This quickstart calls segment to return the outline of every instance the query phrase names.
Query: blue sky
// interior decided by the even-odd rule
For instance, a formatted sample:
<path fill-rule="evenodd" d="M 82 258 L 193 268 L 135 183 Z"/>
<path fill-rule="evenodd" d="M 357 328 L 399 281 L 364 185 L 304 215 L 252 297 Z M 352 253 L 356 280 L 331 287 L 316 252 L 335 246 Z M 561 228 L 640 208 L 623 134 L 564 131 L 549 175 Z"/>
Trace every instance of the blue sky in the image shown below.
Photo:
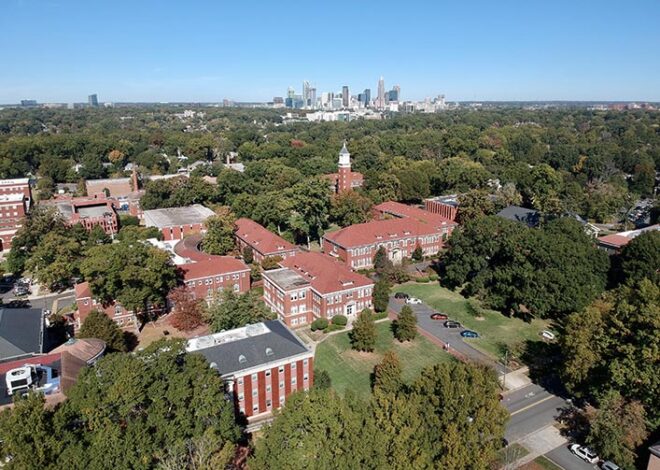
<path fill-rule="evenodd" d="M 594 0 L 386 1 L 292 1 L 214 0 L 0 0 L 0 104 L 29 98 L 44 102 L 84 101 L 89 93 L 98 93 L 100 101 L 176 101 L 267 100 L 284 95 L 291 84 L 300 93 L 302 80 L 309 80 L 321 91 L 339 91 L 342 85 L 350 85 L 353 95 L 369 86 L 375 93 L 378 77 L 384 75 L 387 88 L 399 83 L 403 99 L 418 99 L 444 93 L 448 100 L 660 100 L 660 0 Z"/>

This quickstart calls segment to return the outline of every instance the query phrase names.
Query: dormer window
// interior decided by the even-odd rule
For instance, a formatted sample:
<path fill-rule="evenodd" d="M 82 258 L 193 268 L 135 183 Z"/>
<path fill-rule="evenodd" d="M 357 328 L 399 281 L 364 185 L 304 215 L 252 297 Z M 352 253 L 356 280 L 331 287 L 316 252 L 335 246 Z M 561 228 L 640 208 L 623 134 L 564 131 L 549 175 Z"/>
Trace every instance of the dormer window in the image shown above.
<path fill-rule="evenodd" d="M 267 347 L 265 351 L 267 357 L 268 356 L 272 356 L 274 353 L 272 349 L 273 348 Z"/>
<path fill-rule="evenodd" d="M 247 358 L 243 355 L 240 355 L 238 361 L 239 359 L 239 363 L 243 364 L 247 362 Z"/>

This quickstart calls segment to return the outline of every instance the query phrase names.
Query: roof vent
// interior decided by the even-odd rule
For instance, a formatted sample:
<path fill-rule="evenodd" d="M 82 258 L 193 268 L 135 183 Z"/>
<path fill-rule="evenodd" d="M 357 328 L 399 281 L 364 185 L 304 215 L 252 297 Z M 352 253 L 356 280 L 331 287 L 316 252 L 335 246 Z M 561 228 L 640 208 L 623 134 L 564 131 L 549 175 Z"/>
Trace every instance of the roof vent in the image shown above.
<path fill-rule="evenodd" d="M 209 364 L 209 368 L 212 369 L 217 370 L 218 368 L 218 366 L 216 362 L 212 362 Z"/>
<path fill-rule="evenodd" d="M 240 355 L 239 358 L 239 363 L 243 364 L 247 362 L 247 358 L 243 355 Z"/>
<path fill-rule="evenodd" d="M 268 356 L 272 356 L 274 353 L 272 349 L 273 348 L 267 347 L 265 351 L 267 357 Z"/>

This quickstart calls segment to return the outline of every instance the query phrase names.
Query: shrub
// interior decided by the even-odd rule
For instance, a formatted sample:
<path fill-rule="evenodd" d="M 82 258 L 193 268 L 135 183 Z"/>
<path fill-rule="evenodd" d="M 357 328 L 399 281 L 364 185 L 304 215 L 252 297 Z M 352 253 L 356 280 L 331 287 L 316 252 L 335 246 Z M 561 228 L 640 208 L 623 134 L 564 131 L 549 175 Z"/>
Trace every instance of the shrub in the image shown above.
<path fill-rule="evenodd" d="M 342 326 L 346 326 L 348 322 L 348 320 L 346 316 L 342 315 L 335 315 L 332 319 L 332 324 L 335 325 Z"/>
<path fill-rule="evenodd" d="M 439 280 L 439 275 L 436 273 L 430 273 L 428 277 L 430 281 L 435 282 Z"/>
<path fill-rule="evenodd" d="M 331 324 L 323 331 L 326 333 L 328 333 L 336 331 L 340 331 L 344 329 L 346 327 L 344 326 L 337 325 L 333 324 Z"/>
<path fill-rule="evenodd" d="M 415 282 L 420 283 L 428 283 L 429 281 L 429 277 L 425 276 L 421 277 L 419 277 L 415 278 Z"/>
<path fill-rule="evenodd" d="M 328 327 L 329 323 L 327 319 L 323 318 L 319 318 L 319 319 L 314 320 L 311 325 L 311 330 L 314 331 L 320 330 L 324 330 Z"/>

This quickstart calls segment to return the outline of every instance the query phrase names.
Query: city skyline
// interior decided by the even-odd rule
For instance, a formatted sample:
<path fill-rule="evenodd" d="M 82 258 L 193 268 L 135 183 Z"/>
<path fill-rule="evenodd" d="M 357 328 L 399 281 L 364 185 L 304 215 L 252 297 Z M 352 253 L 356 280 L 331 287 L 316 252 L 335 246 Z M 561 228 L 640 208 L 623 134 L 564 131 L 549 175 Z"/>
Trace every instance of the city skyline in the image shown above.
<path fill-rule="evenodd" d="M 337 21 L 319 4 L 302 9 L 294 2 L 274 5 L 261 1 L 245 4 L 220 5 L 200 0 L 193 7 L 175 2 L 130 2 L 123 0 L 96 7 L 91 22 L 86 2 L 74 0 L 61 4 L 36 0 L 8 0 L 0 18 L 0 40 L 13 46 L 0 51 L 3 72 L 0 76 L 0 103 L 15 103 L 27 98 L 43 102 L 84 102 L 87 95 L 97 92 L 102 102 L 219 102 L 225 100 L 267 102 L 303 78 L 312 76 L 315 89 L 338 91 L 345 85 L 356 93 L 368 87 L 376 99 L 378 76 L 389 77 L 405 91 L 406 99 L 419 100 L 445 93 L 451 101 L 660 101 L 660 64 L 655 58 L 660 40 L 660 31 L 655 25 L 660 13 L 660 3 L 646 0 L 624 5 L 613 1 L 559 2 L 548 5 L 493 4 L 483 1 L 454 5 L 416 1 L 403 8 L 391 2 L 338 3 L 335 10 L 348 12 L 345 20 Z M 397 11 L 396 17 L 379 22 L 375 11 Z M 289 29 L 285 26 L 300 25 L 307 29 Z"/>

